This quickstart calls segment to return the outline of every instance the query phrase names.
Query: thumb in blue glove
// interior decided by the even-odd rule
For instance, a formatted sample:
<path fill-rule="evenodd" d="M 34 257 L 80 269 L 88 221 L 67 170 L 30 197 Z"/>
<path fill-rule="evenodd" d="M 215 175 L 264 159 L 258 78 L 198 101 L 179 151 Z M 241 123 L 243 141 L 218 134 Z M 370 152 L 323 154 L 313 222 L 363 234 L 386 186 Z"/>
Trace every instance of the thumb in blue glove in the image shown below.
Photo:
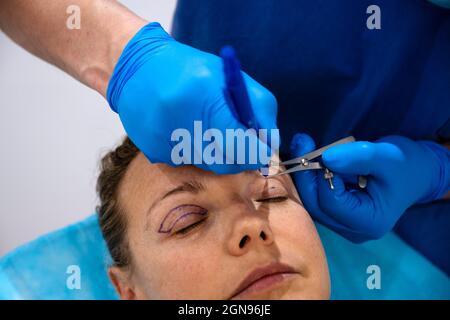
<path fill-rule="evenodd" d="M 314 218 L 354 242 L 359 242 L 379 238 L 391 229 L 407 208 L 417 203 L 431 201 L 441 197 L 450 189 L 450 151 L 435 143 L 422 141 L 418 142 L 399 136 L 388 136 L 373 143 L 362 141 L 339 145 L 329 149 L 323 153 L 322 158 L 325 166 L 335 174 L 333 180 L 335 188 L 331 190 L 328 183 L 323 177 L 323 173 L 309 171 L 296 173 L 295 177 L 297 188 L 306 208 Z M 314 143 L 308 135 L 295 135 L 291 145 L 291 150 L 296 157 L 311 151 L 315 148 Z M 368 176 L 368 185 L 366 189 L 362 190 L 355 188 L 353 183 L 358 175 Z"/>

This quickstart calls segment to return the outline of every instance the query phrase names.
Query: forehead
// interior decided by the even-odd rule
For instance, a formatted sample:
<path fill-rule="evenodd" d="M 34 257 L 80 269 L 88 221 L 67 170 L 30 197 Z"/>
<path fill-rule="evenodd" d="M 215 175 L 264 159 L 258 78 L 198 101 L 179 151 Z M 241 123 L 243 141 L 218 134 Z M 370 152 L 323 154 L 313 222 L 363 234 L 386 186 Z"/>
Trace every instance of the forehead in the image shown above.
<path fill-rule="evenodd" d="M 180 183 L 187 180 L 203 179 L 210 180 L 214 179 L 215 181 L 231 179 L 235 177 L 244 177 L 253 178 L 260 175 L 255 171 L 248 171 L 233 175 L 217 175 L 212 172 L 203 170 L 191 165 L 172 167 L 168 165 L 157 163 L 152 163 L 140 152 L 130 164 L 124 176 L 122 184 L 123 190 L 147 187 L 156 187 L 160 189 L 164 187 L 176 186 Z"/>
<path fill-rule="evenodd" d="M 124 177 L 123 182 L 124 191 L 127 189 L 131 189 L 148 188 L 156 190 L 160 190 L 164 188 L 169 188 L 172 186 L 176 186 L 183 181 L 191 179 L 212 178 L 215 176 L 212 172 L 205 171 L 193 166 L 188 165 L 186 166 L 172 167 L 168 165 L 159 163 L 152 163 L 140 152 L 135 159 L 130 164 Z"/>

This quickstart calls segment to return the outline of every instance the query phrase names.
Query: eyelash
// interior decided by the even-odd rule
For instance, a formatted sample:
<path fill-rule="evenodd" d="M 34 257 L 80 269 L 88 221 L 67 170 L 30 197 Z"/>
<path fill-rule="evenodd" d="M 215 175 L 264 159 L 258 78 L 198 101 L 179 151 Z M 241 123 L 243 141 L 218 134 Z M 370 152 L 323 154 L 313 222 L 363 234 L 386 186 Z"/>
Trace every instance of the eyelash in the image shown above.
<path fill-rule="evenodd" d="M 206 218 L 204 218 L 190 225 L 175 232 L 175 234 L 185 234 L 187 233 L 198 226 L 206 220 Z"/>
<path fill-rule="evenodd" d="M 256 200 L 256 202 L 266 202 L 273 203 L 282 202 L 288 200 L 288 197 L 286 196 L 278 196 L 276 197 L 261 199 Z"/>

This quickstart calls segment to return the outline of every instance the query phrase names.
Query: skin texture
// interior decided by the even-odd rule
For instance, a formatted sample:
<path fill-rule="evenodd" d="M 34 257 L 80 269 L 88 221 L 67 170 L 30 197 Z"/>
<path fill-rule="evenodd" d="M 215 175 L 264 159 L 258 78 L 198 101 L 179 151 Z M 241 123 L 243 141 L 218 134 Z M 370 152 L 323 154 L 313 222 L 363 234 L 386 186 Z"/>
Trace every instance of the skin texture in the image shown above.
<path fill-rule="evenodd" d="M 0 0 L 0 29 L 21 46 L 33 54 L 58 67 L 83 83 L 105 96 L 107 85 L 116 63 L 125 45 L 139 29 L 147 23 L 118 2 L 111 0 L 40 0 L 36 1 L 22 0 Z M 80 10 L 81 29 L 68 29 L 66 23 L 71 14 L 66 12 L 69 6 L 78 6 Z"/>
<path fill-rule="evenodd" d="M 245 299 L 328 299 L 330 288 L 326 258 L 313 222 L 301 203 L 291 179 L 287 174 L 267 180 L 254 170 L 234 175 L 218 175 L 189 166 L 175 168 L 160 164 L 151 164 L 141 153 L 130 163 L 119 190 L 119 198 L 127 223 L 127 239 L 131 253 L 131 266 L 124 269 L 113 267 L 109 270 L 110 277 L 121 299 L 229 299 L 245 277 L 256 268 L 265 266 L 273 262 L 281 262 L 294 268 L 298 273 L 261 292 L 240 296 Z M 184 181 L 191 184 L 159 201 L 169 191 L 183 184 Z M 182 234 L 176 232 L 203 219 L 206 220 Z M 241 247 L 240 242 L 246 235 L 247 239 Z M 266 238 L 259 237 L 262 230 Z M 184 214 L 184 218 L 175 221 Z"/>

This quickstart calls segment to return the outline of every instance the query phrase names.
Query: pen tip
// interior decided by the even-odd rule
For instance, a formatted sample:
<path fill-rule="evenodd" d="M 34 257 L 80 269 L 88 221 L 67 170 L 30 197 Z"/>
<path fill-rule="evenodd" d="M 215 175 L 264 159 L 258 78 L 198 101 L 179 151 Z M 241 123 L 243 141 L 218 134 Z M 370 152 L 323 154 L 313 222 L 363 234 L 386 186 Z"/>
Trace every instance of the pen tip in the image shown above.
<path fill-rule="evenodd" d="M 234 58 L 235 56 L 235 51 L 233 47 L 229 45 L 225 45 L 227 46 L 222 47 L 220 51 L 220 56 L 225 59 L 226 58 Z"/>

